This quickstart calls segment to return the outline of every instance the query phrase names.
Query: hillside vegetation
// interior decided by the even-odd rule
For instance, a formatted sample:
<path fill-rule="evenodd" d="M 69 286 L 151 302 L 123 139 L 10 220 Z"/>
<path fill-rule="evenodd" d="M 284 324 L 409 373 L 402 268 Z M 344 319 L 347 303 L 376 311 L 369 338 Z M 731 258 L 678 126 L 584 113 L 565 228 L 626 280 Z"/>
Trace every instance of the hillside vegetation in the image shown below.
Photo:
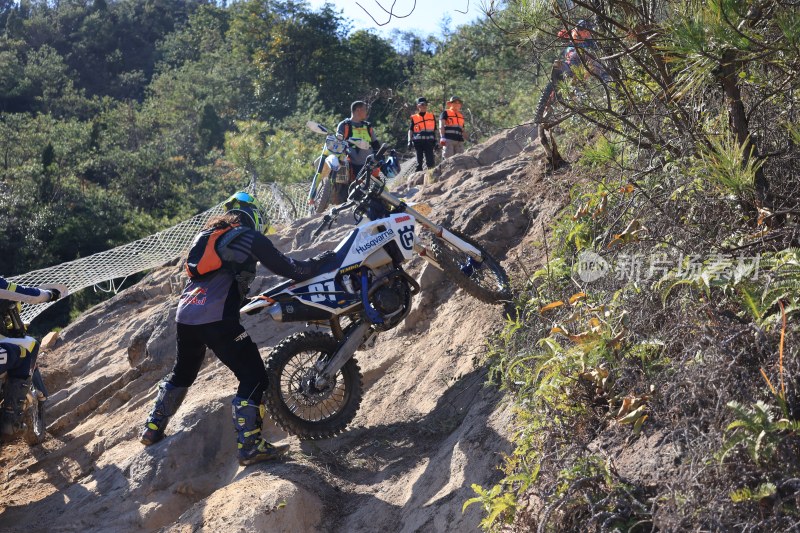
<path fill-rule="evenodd" d="M 331 5 L 315 11 L 303 2 L 266 0 L 233 2 L 227 5 L 199 0 L 73 0 L 58 2 L 28 0 L 0 3 L 0 223 L 6 230 L 0 234 L 0 272 L 8 277 L 102 251 L 158 231 L 211 206 L 254 179 L 264 182 L 310 181 L 320 139 L 303 126 L 311 118 L 333 127 L 350 113 L 350 102 L 360 99 L 372 104 L 370 117 L 381 140 L 403 148 L 408 118 L 419 94 L 439 103 L 455 93 L 464 98 L 473 142 L 525 118 L 535 94 L 528 92 L 530 59 L 522 56 L 486 20 L 436 37 L 397 32 L 391 40 L 355 27 Z M 43 316 L 35 325 L 43 330 L 67 322 L 70 304 L 74 313 L 99 300 L 96 294 L 85 291 Z"/>
<path fill-rule="evenodd" d="M 549 255 L 545 267 L 530 269 L 517 303 L 519 313 L 493 341 L 492 376 L 508 393 L 516 407 L 516 450 L 504 461 L 505 480 L 494 486 L 477 486 L 471 505 L 484 506 L 486 529 L 526 531 L 795 531 L 800 521 L 800 369 L 797 320 L 800 283 L 798 104 L 800 57 L 800 10 L 795 2 L 713 1 L 575 2 L 572 10 L 544 3 L 508 2 L 508 35 L 522 37 L 545 55 L 552 52 L 559 29 L 574 27 L 579 19 L 595 21 L 596 49 L 584 49 L 584 63 L 601 60 L 610 80 L 579 66 L 574 77 L 563 80 L 544 119 L 547 142 L 555 139 L 569 165 L 551 159 L 555 177 L 571 184 L 571 204 L 552 227 L 551 237 L 538 243 Z"/>

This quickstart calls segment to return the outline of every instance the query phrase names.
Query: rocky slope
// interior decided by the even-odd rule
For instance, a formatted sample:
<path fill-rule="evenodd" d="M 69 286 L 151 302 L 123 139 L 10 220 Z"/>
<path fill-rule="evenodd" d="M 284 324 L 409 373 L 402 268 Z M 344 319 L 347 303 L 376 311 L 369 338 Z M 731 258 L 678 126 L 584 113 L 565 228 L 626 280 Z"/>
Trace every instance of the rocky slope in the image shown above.
<path fill-rule="evenodd" d="M 485 351 L 485 339 L 503 324 L 502 309 L 475 301 L 443 279 L 441 274 L 417 260 L 408 271 L 422 282 L 423 292 L 403 325 L 382 335 L 373 348 L 357 353 L 366 389 L 360 412 L 349 432 L 323 442 L 303 442 L 288 437 L 267 420 L 264 433 L 273 440 L 289 439 L 291 451 L 284 461 L 244 468 L 237 466 L 229 403 L 236 386 L 232 374 L 209 353 L 200 375 L 161 443 L 145 449 L 136 438 L 155 395 L 154 386 L 174 363 L 174 311 L 183 280 L 175 265 L 152 272 L 144 281 L 94 308 L 64 330 L 57 348 L 42 355 L 42 368 L 50 388 L 48 440 L 37 448 L 15 443 L 0 449 L 0 531 L 59 531 L 475 531 L 482 516 L 478 505 L 461 512 L 462 503 L 473 495 L 471 484 L 491 485 L 497 478 L 502 454 L 510 451 L 510 413 L 496 389 L 485 385 L 485 370 L 475 363 Z M 437 167 L 433 184 L 423 185 L 420 174 L 399 190 L 413 201 L 426 200 L 433 208 L 431 218 L 466 231 L 488 246 L 512 274 L 535 266 L 544 254 L 538 251 L 544 225 L 564 203 L 562 188 L 546 182 L 540 171 L 540 153 L 529 148 L 529 128 L 519 126 Z M 281 232 L 276 240 L 283 251 L 303 257 L 334 246 L 348 229 L 349 217 L 343 217 L 339 225 L 311 244 L 308 237 L 318 220 L 302 220 Z M 243 321 L 265 357 L 278 341 L 304 326 L 279 324 L 257 316 Z M 274 284 L 278 279 L 262 269 L 254 290 Z"/>

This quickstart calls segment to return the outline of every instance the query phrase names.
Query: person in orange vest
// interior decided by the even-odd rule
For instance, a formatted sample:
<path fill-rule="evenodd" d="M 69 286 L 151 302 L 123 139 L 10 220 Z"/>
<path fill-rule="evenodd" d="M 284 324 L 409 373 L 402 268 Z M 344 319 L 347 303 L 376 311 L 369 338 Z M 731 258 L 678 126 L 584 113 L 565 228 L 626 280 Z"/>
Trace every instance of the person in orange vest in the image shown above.
<path fill-rule="evenodd" d="M 448 100 L 447 109 L 441 113 L 439 121 L 440 140 L 440 144 L 443 148 L 443 159 L 464 152 L 464 144 L 466 136 L 464 124 L 464 118 L 461 112 L 462 102 L 458 96 L 453 96 Z"/>
<path fill-rule="evenodd" d="M 577 22 L 575 27 L 570 31 L 563 29 L 558 32 L 558 37 L 563 39 L 572 41 L 576 47 L 585 48 L 590 48 L 594 49 L 598 48 L 596 41 L 594 40 L 592 32 L 594 28 L 594 23 L 591 21 L 582 19 Z"/>
<path fill-rule="evenodd" d="M 603 66 L 592 54 L 596 54 L 599 49 L 598 45 L 593 36 L 594 23 L 589 20 L 579 20 L 571 31 L 562 28 L 558 33 L 558 37 L 570 42 L 563 53 L 564 59 L 562 69 L 564 74 L 569 77 L 573 76 L 572 68 L 585 63 L 586 68 L 593 74 L 601 78 L 604 83 L 610 82 L 611 78 Z M 588 54 L 580 54 L 579 49 L 593 50 Z"/>
<path fill-rule="evenodd" d="M 418 113 L 413 114 L 408 132 L 408 147 L 415 147 L 417 163 L 416 171 L 423 171 L 423 156 L 424 156 L 426 167 L 431 170 L 435 166 L 434 149 L 436 146 L 436 119 L 434 114 L 428 111 L 428 103 L 426 98 L 421 97 L 416 100 Z"/>

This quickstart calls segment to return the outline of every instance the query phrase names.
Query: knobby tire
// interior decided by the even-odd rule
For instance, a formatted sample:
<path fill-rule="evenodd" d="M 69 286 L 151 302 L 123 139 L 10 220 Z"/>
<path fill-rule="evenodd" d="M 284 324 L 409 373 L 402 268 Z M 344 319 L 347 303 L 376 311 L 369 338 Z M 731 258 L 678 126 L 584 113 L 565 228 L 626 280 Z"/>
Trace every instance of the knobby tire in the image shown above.
<path fill-rule="evenodd" d="M 470 295 L 483 302 L 493 304 L 504 304 L 511 300 L 510 282 L 504 269 L 496 259 L 487 252 L 483 246 L 473 239 L 456 230 L 449 229 L 449 231 L 471 245 L 478 249 L 483 257 L 482 268 L 487 269 L 496 277 L 497 287 L 492 288 L 481 286 L 474 277 L 467 277 L 461 270 L 460 260 L 454 259 L 453 255 L 461 256 L 460 259 L 466 260 L 467 255 L 441 239 L 435 237 L 431 249 L 434 257 L 446 275 L 458 286 Z"/>
<path fill-rule="evenodd" d="M 344 383 L 345 396 L 342 407 L 330 416 L 316 421 L 306 420 L 292 412 L 283 395 L 281 388 L 281 378 L 286 370 L 287 364 L 302 352 L 312 352 L 331 355 L 337 350 L 338 343 L 332 335 L 317 331 L 307 331 L 294 334 L 285 339 L 274 348 L 267 362 L 267 369 L 269 377 L 266 398 L 267 405 L 271 418 L 285 431 L 298 437 L 302 440 L 312 440 L 329 438 L 341 433 L 354 418 L 360 405 L 363 393 L 362 377 L 357 361 L 353 358 L 349 359 L 335 377 Z"/>
<path fill-rule="evenodd" d="M 45 412 L 44 403 L 39 401 L 34 396 L 34 405 L 28 406 L 24 415 L 24 421 L 26 428 L 23 434 L 23 439 L 30 445 L 37 445 L 44 441 L 46 434 Z"/>
<path fill-rule="evenodd" d="M 331 187 L 332 185 L 330 179 L 326 177 L 321 182 L 316 192 L 314 199 L 314 213 L 319 214 L 324 213 L 330 203 L 331 191 Z"/>
<path fill-rule="evenodd" d="M 533 123 L 538 124 L 542 123 L 543 118 L 551 99 L 555 92 L 556 84 L 553 80 L 550 80 L 545 87 L 537 105 Z"/>

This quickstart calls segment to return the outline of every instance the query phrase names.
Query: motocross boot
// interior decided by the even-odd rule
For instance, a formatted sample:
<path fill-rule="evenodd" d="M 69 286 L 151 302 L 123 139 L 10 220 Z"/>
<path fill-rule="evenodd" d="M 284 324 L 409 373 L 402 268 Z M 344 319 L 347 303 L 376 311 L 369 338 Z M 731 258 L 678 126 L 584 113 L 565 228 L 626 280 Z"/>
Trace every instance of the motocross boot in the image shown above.
<path fill-rule="evenodd" d="M 238 453 L 239 464 L 245 466 L 277 458 L 288 449 L 290 445 L 275 446 L 260 437 L 262 423 L 266 406 L 257 404 L 251 400 L 246 399 L 236 396 L 233 400 L 233 416 L 234 426 L 237 433 Z"/>
<path fill-rule="evenodd" d="M 5 387 L 4 407 L 2 413 L 0 413 L 0 436 L 4 440 L 11 439 L 23 426 L 23 413 L 27 395 L 31 388 L 31 378 L 9 378 Z"/>
<path fill-rule="evenodd" d="M 153 408 L 145 424 L 145 428 L 140 438 L 141 443 L 147 446 L 154 444 L 160 441 L 164 438 L 164 431 L 170 419 L 177 411 L 184 399 L 188 391 L 188 387 L 178 387 L 173 385 L 167 381 L 162 381 L 159 385 L 159 391 Z"/>

